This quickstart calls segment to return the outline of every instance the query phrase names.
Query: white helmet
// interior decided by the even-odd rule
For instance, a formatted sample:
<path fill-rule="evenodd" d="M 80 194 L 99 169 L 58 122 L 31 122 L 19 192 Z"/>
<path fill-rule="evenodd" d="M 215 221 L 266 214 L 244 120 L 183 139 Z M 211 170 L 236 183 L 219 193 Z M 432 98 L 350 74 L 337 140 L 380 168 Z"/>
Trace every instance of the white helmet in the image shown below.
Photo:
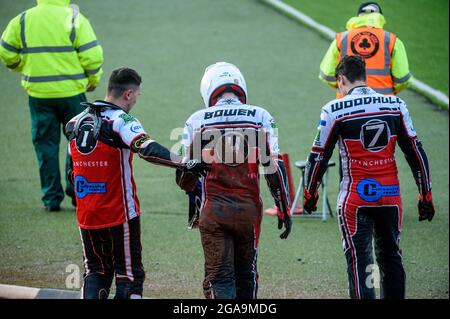
<path fill-rule="evenodd" d="M 239 98 L 241 102 L 245 104 L 247 100 L 247 88 L 245 80 L 241 72 L 235 65 L 225 62 L 218 62 L 207 67 L 201 81 L 200 92 L 206 108 L 213 106 L 217 103 L 217 99 L 222 93 L 229 92 L 235 93 Z"/>

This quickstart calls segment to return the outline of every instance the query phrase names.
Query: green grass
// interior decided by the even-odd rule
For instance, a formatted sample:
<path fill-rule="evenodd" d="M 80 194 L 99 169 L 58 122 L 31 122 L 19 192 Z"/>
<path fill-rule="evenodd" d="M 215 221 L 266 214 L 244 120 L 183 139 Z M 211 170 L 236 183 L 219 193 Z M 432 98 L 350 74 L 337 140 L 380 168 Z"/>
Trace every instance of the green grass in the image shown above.
<path fill-rule="evenodd" d="M 445 0 L 411 0 L 406 2 L 401 0 L 378 0 L 387 22 L 384 28 L 395 33 L 405 44 L 411 71 L 416 78 L 449 95 L 449 76 L 448 72 L 449 64 L 449 2 Z M 308 15 L 318 22 L 338 32 L 345 31 L 345 25 L 349 18 L 355 16 L 359 5 L 365 1 L 359 0 L 347 0 L 337 2 L 333 0 L 282 0 Z"/>
<path fill-rule="evenodd" d="M 105 52 L 104 76 L 97 91 L 88 95 L 89 100 L 103 98 L 108 74 L 117 66 L 126 65 L 137 68 L 143 77 L 143 94 L 133 111 L 153 138 L 168 146 L 175 144 L 169 137 L 172 129 L 182 126 L 189 115 L 202 107 L 199 84 L 205 66 L 220 60 L 232 62 L 239 66 L 246 76 L 251 103 L 264 106 L 274 115 L 278 123 L 281 149 L 291 155 L 291 161 L 306 158 L 313 139 L 321 106 L 334 97 L 333 93 L 317 79 L 318 64 L 329 43 L 312 32 L 257 1 L 234 1 L 234 5 L 218 0 L 177 1 L 173 3 L 162 0 L 128 2 L 125 12 L 122 1 L 110 0 L 106 9 L 101 1 L 79 0 L 80 9 L 91 21 Z M 74 212 L 67 198 L 63 204 L 65 211 L 53 214 L 45 213 L 41 208 L 37 165 L 31 141 L 29 112 L 26 95 L 20 87 L 19 76 L 0 68 L 0 104 L 4 106 L 0 124 L 0 283 L 42 287 L 65 288 L 66 266 L 73 263 L 82 266 L 82 250 Z M 418 132 L 430 157 L 437 214 L 432 223 L 418 223 L 415 209 L 417 192 L 410 172 L 402 155 L 397 155 L 404 197 L 404 227 L 402 245 L 408 279 L 407 294 L 408 298 L 448 298 L 449 245 L 448 226 L 448 112 L 440 111 L 415 93 L 408 91 L 400 94 L 407 102 Z M 143 262 L 147 272 L 144 291 L 147 296 L 163 298 L 202 298 L 203 258 L 198 231 L 186 230 L 187 198 L 175 185 L 173 171 L 155 166 L 137 158 L 134 163 L 137 187 L 143 210 L 142 219 Z M 318 219 L 295 219 L 293 232 L 287 241 L 280 241 L 275 219 L 270 216 L 263 219 L 258 266 L 260 273 L 260 298 L 347 298 L 346 271 L 336 218 L 323 223 Z M 34 1 L 12 1 L 0 12 L 0 28 L 4 28 L 11 17 L 32 5 Z M 337 194 L 337 169 L 330 173 L 330 200 L 335 203 Z M 274 204 L 262 179 L 262 186 L 265 208 Z M 296 184 L 299 172 L 294 172 Z"/>

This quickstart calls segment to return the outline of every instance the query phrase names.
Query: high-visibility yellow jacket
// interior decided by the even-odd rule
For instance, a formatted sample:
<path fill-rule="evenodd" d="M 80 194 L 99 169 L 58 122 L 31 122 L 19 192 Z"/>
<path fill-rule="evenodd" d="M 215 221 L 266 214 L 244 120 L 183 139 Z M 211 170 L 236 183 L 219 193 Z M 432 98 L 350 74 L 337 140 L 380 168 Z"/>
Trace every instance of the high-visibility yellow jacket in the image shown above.
<path fill-rule="evenodd" d="M 69 5 L 70 0 L 37 0 L 37 6 L 23 12 L 10 21 L 0 40 L 0 59 L 9 69 L 22 73 L 22 85 L 30 96 L 41 98 L 56 98 L 69 97 L 85 92 L 87 85 L 97 86 L 102 75 L 103 51 L 89 22 L 79 11 L 76 6 Z"/>
<path fill-rule="evenodd" d="M 392 33 L 382 30 L 385 23 L 383 15 L 377 13 L 373 13 L 351 18 L 346 24 L 347 32 L 337 33 L 336 38 L 331 44 L 320 65 L 320 71 L 319 78 L 333 88 L 337 87 L 335 75 L 335 69 L 340 59 L 344 54 L 348 55 L 359 54 L 365 57 L 366 61 L 367 84 L 377 91 L 382 94 L 395 94 L 406 88 L 412 82 L 412 76 L 409 70 L 409 66 L 406 51 L 403 42 Z M 336 97 L 340 97 L 338 92 Z"/>

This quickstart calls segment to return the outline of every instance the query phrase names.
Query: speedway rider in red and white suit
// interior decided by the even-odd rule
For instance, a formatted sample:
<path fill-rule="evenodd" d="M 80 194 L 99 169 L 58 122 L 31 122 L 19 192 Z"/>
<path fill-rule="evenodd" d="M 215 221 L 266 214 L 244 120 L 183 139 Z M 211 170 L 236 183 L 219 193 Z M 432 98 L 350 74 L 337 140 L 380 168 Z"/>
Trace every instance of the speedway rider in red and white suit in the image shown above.
<path fill-rule="evenodd" d="M 69 153 L 73 161 L 73 166 L 69 175 L 74 185 L 77 204 L 77 217 L 82 241 L 85 272 L 82 297 L 86 299 L 103 299 L 108 297 L 111 284 L 115 275 L 117 289 L 115 299 L 140 298 L 143 291 L 144 271 L 141 258 L 140 219 L 140 207 L 133 175 L 132 160 L 135 153 L 149 162 L 190 172 L 194 174 L 204 173 L 201 163 L 189 162 L 181 163 L 182 158 L 174 154 L 151 138 L 146 132 L 140 122 L 129 113 L 136 102 L 141 90 L 141 78 L 135 70 L 128 68 L 118 68 L 113 71 L 109 79 L 107 96 L 104 101 L 96 101 L 92 103 L 85 103 L 86 110 L 69 121 L 66 127 L 66 133 L 69 139 Z"/>
<path fill-rule="evenodd" d="M 263 165 L 265 177 L 278 209 L 278 229 L 284 225 L 285 230 L 280 237 L 286 239 L 291 229 L 289 194 L 284 164 L 279 155 L 278 140 L 275 131 L 276 126 L 273 117 L 263 108 L 247 104 L 247 87 L 244 77 L 236 66 L 225 62 L 219 62 L 206 68 L 201 84 L 201 94 L 206 108 L 195 113 L 186 121 L 182 141 L 187 159 L 197 159 L 201 157 L 203 162 L 211 165 L 210 170 L 202 181 L 203 201 L 200 211 L 199 227 L 205 260 L 205 277 L 203 285 L 205 298 L 232 299 L 236 298 L 253 299 L 257 297 L 258 277 L 256 261 L 263 205 L 260 197 L 259 178 L 259 164 Z M 192 191 L 197 183 L 197 178 L 190 173 L 178 171 L 177 182 L 185 190 Z"/>
<path fill-rule="evenodd" d="M 349 292 L 351 298 L 375 298 L 374 286 L 368 276 L 372 274 L 373 265 L 372 248 L 372 238 L 374 238 L 376 259 L 381 270 L 381 298 L 405 298 L 405 275 L 399 243 L 402 221 L 402 204 L 396 162 L 394 154 L 396 143 L 400 146 L 411 169 L 419 190 L 419 220 L 431 220 L 434 215 L 431 188 L 431 175 L 427 157 L 413 127 L 405 102 L 398 97 L 381 95 L 365 85 L 365 62 L 360 56 L 345 56 L 336 69 L 339 88 L 344 97 L 330 102 L 323 107 L 316 137 L 307 164 L 304 209 L 309 212 L 316 210 L 319 185 L 335 146 L 338 141 L 343 170 L 343 179 L 340 185 L 340 193 L 338 201 L 339 220 L 344 250 L 348 265 Z"/>

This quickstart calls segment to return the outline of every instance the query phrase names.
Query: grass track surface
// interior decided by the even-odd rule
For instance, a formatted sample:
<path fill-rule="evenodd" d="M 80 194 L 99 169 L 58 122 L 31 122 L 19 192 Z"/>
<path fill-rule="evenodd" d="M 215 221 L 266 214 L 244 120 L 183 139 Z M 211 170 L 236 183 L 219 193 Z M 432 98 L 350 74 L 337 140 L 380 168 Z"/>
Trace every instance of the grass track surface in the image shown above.
<path fill-rule="evenodd" d="M 429 85 L 449 95 L 449 76 L 448 72 L 449 64 L 449 2 L 445 0 L 411 0 L 407 1 L 397 0 L 378 0 L 386 20 L 385 30 L 394 32 L 405 44 L 411 71 L 415 77 Z M 347 0 L 338 2 L 331 0 L 282 0 L 318 22 L 329 27 L 337 32 L 345 31 L 345 25 L 350 17 L 355 16 L 359 5 L 366 1 L 358 0 Z"/>
<path fill-rule="evenodd" d="M 142 96 L 132 113 L 139 118 L 150 135 L 164 145 L 174 145 L 169 137 L 172 130 L 183 125 L 187 117 L 202 106 L 199 91 L 199 83 L 205 66 L 220 60 L 232 62 L 240 67 L 247 79 L 250 103 L 267 107 L 278 122 L 281 149 L 291 155 L 291 162 L 306 158 L 313 140 L 321 106 L 334 97 L 333 93 L 317 79 L 318 65 L 329 43 L 314 33 L 255 0 L 240 1 L 198 0 L 194 1 L 174 0 L 130 1 L 124 6 L 123 0 L 97 1 L 79 0 L 81 11 L 89 18 L 105 51 L 104 76 L 98 90 L 87 95 L 90 100 L 103 98 L 108 75 L 114 67 L 126 65 L 138 69 L 144 80 Z M 0 120 L 0 283 L 65 289 L 66 267 L 70 264 L 82 265 L 82 250 L 74 212 L 68 199 L 63 204 L 64 212 L 52 214 L 45 213 L 41 208 L 37 163 L 31 141 L 30 119 L 26 95 L 20 87 L 19 76 L 0 68 L 0 103 L 3 107 L 3 115 Z M 143 261 L 146 270 L 145 295 L 160 298 L 202 298 L 203 256 L 198 232 L 186 230 L 187 198 L 175 185 L 173 171 L 152 165 L 136 157 L 134 163 L 137 187 L 143 211 L 142 218 Z M 418 223 L 416 209 L 417 190 L 403 156 L 399 153 L 398 162 L 404 197 L 404 230 L 402 236 L 404 260 L 408 278 L 407 293 L 408 298 L 448 298 L 448 112 L 441 112 L 419 96 L 409 91 L 400 95 L 407 102 L 418 132 L 429 154 L 434 178 L 433 183 L 437 214 L 432 223 Z M 293 232 L 287 241 L 280 240 L 275 218 L 264 217 L 259 254 L 260 298 L 347 298 L 346 270 L 336 218 L 323 223 L 318 219 L 295 219 Z M 9 19 L 36 2 L 28 1 L 8 1 L 0 12 L 0 29 L 4 29 Z M 331 201 L 335 203 L 337 194 L 337 169 L 330 173 Z M 273 203 L 263 178 L 261 182 L 265 207 L 272 207 Z M 299 175 L 294 171 L 296 184 Z M 61 150 L 64 154 L 65 141 Z"/>

